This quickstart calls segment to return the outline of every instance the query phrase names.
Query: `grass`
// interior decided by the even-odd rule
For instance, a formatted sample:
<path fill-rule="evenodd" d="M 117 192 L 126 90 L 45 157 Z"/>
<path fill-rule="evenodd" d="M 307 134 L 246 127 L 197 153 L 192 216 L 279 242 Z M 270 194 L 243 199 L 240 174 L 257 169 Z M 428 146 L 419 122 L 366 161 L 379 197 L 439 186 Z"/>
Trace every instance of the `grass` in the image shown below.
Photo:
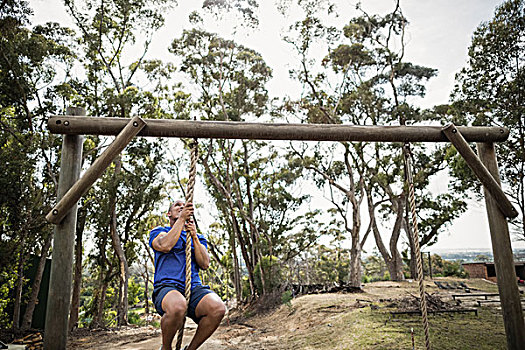
<path fill-rule="evenodd" d="M 378 310 L 373 310 L 369 307 L 356 309 L 351 312 L 343 313 L 327 318 L 307 332 L 299 332 L 286 336 L 283 348 L 290 349 L 320 350 L 329 349 L 392 349 L 412 349 L 411 328 L 415 331 L 415 349 L 424 349 L 424 335 L 420 316 L 404 316 L 393 318 L 388 311 L 392 310 L 381 306 Z M 502 316 L 500 312 L 492 308 L 479 308 L 478 316 L 471 314 L 447 314 L 429 315 L 430 331 L 430 336 L 433 349 L 461 350 L 466 349 L 487 350 L 506 349 L 506 341 Z"/>

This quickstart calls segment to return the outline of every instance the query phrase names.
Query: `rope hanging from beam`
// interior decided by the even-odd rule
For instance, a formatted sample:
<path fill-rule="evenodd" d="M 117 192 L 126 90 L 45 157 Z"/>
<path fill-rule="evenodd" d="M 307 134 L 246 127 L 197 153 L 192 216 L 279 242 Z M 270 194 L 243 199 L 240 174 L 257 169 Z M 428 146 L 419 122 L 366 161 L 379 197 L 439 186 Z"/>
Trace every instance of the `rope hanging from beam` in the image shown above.
<path fill-rule="evenodd" d="M 429 332 L 429 327 L 427 307 L 426 297 L 424 283 L 422 262 L 418 230 L 416 210 L 414 188 L 412 169 L 412 161 L 410 151 L 410 146 L 407 142 L 404 146 L 403 152 L 405 164 L 405 176 L 409 193 L 409 197 L 408 197 L 411 214 L 412 224 L 412 236 L 415 252 L 417 272 L 417 277 L 420 295 L 420 310 L 421 312 L 425 338 L 425 344 L 426 350 L 431 350 L 431 346 Z"/>
<path fill-rule="evenodd" d="M 190 166 L 189 177 L 185 199 L 186 203 L 193 203 L 194 190 L 196 175 L 196 168 L 198 157 L 198 143 L 197 139 L 194 139 L 190 146 L 191 148 L 191 162 Z M 185 288 L 185 296 L 187 305 L 186 314 L 189 306 L 191 295 L 191 247 L 192 241 L 190 231 L 186 230 L 186 244 L 185 249 L 186 263 L 186 267 L 185 271 L 186 275 Z M 186 317 L 184 317 L 181 327 L 178 331 L 175 350 L 180 350 L 182 342 Z"/>

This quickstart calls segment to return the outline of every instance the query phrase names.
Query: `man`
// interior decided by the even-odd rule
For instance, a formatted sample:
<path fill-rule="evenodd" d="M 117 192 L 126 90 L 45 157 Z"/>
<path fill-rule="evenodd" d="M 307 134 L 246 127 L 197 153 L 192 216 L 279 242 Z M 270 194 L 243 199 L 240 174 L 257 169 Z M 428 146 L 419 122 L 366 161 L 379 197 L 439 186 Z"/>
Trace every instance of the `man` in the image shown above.
<path fill-rule="evenodd" d="M 208 268 L 210 260 L 207 250 L 207 242 L 205 237 L 197 233 L 192 219 L 194 209 L 192 203 L 185 203 L 179 200 L 170 205 L 167 215 L 170 221 L 170 226 L 154 228 L 150 233 L 149 243 L 155 253 L 155 270 L 153 300 L 156 310 L 161 316 L 162 350 L 171 350 L 173 339 L 177 331 L 182 325 L 187 306 L 185 298 L 185 260 L 186 230 L 190 232 L 192 240 L 192 249 L 191 266 L 192 270 L 191 293 L 191 299 L 187 310 L 188 317 L 192 318 L 199 326 L 190 344 L 184 349 L 195 350 L 217 329 L 226 311 L 225 306 L 219 297 L 206 286 L 203 286 L 199 276 L 199 270 Z"/>

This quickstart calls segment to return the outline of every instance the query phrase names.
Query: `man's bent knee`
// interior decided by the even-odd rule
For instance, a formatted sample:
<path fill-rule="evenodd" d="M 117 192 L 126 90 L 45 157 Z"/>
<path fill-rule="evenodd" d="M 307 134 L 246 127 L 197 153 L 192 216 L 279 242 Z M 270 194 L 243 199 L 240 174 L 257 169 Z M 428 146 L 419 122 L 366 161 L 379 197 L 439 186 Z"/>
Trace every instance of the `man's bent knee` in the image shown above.
<path fill-rule="evenodd" d="M 187 305 L 185 299 L 177 292 L 172 293 L 168 293 L 164 298 L 162 302 L 162 307 L 165 314 L 168 318 L 172 318 L 181 319 L 183 318 L 185 314 L 187 309 Z"/>
<path fill-rule="evenodd" d="M 208 316 L 210 316 L 215 319 L 221 320 L 224 316 L 226 312 L 226 308 L 225 304 L 221 301 L 218 301 L 210 305 L 210 309 L 208 311 Z"/>
<path fill-rule="evenodd" d="M 174 317 L 178 319 L 182 319 L 185 315 L 186 311 L 186 304 L 177 302 L 177 303 L 169 303 L 165 311 L 165 315 L 169 317 Z"/>

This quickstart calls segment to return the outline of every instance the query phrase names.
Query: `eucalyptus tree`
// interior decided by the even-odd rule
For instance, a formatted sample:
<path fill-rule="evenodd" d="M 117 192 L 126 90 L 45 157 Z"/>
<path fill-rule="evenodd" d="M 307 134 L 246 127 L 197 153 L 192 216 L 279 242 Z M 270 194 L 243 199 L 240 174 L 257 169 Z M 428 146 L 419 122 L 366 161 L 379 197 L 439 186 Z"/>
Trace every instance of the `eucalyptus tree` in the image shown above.
<path fill-rule="evenodd" d="M 468 64 L 456 75 L 456 85 L 451 95 L 453 103 L 445 113 L 456 122 L 464 124 L 505 126 L 510 129 L 509 141 L 497 145 L 501 170 L 501 177 L 506 192 L 517 206 L 520 216 L 510 222 L 520 240 L 525 240 L 525 107 L 524 103 L 525 89 L 524 56 L 525 34 L 525 2 L 521 0 L 507 0 L 497 7 L 492 19 L 479 25 L 474 33 L 468 52 Z M 454 175 L 463 181 L 459 185 L 462 189 L 476 187 L 470 179 L 469 173 L 456 168 Z"/>
<path fill-rule="evenodd" d="M 0 170 L 2 174 L 0 193 L 0 246 L 2 261 L 0 272 L 1 294 L 1 307 L 3 311 L 7 304 L 14 305 L 13 327 L 16 331 L 20 325 L 20 304 L 27 301 L 26 311 L 22 323 L 22 328 L 29 328 L 40 285 L 44 265 L 51 243 L 51 226 L 46 224 L 45 216 L 55 195 L 56 175 L 55 161 L 58 156 L 58 141 L 47 133 L 44 126 L 48 115 L 61 111 L 62 102 L 71 96 L 67 88 L 67 73 L 75 57 L 72 48 L 72 31 L 53 22 L 31 28 L 29 16 L 32 12 L 26 1 L 3 1 L 0 10 L 0 134 L 1 153 Z M 28 300 L 22 300 L 22 291 L 25 283 L 24 272 L 30 253 L 40 256 L 35 280 L 31 286 L 31 293 Z M 5 326 L 8 322 L 6 313 L 1 311 L 1 323 Z"/>
<path fill-rule="evenodd" d="M 293 196 L 289 188 L 298 178 L 299 174 L 288 171 L 278 157 L 279 152 L 265 143 L 248 141 L 210 140 L 203 148 L 202 160 L 206 183 L 219 211 L 219 220 L 229 233 L 228 242 L 233 261 L 233 283 L 236 289 L 237 299 L 241 299 L 241 278 L 237 252 L 239 248 L 248 272 L 248 279 L 252 298 L 256 293 L 254 270 L 258 269 L 262 283 L 262 294 L 266 293 L 265 276 L 270 273 L 261 262 L 265 255 L 293 255 L 292 250 L 297 250 L 312 240 L 313 233 L 310 228 L 295 230 L 310 234 L 309 238 L 290 236 L 296 226 L 300 226 L 304 216 L 294 213 L 307 198 L 303 196 Z M 267 111 L 268 95 L 265 85 L 271 76 L 271 70 L 256 51 L 197 28 L 184 32 L 181 37 L 173 41 L 171 51 L 182 59 L 181 69 L 199 89 L 198 99 L 195 104 L 204 119 L 242 121 L 260 116 Z"/>
<path fill-rule="evenodd" d="M 98 274 L 98 285 L 90 308 L 87 314 L 93 316 L 91 327 L 96 328 L 104 325 L 106 291 L 115 276 L 122 276 L 121 271 L 125 270 L 122 259 L 117 255 L 125 256 L 125 262 L 129 265 L 139 261 L 148 227 L 147 223 L 160 200 L 166 198 L 163 194 L 167 182 L 160 174 L 162 170 L 167 168 L 164 158 L 166 144 L 138 138 L 127 147 L 120 164 L 121 168 L 118 173 L 111 169 L 104 174 L 101 180 L 88 195 L 89 207 L 89 221 L 86 225 L 94 232 L 101 233 L 94 236 L 95 249 L 90 254 L 91 270 Z M 127 288 L 118 293 L 117 314 L 122 315 L 127 311 L 123 308 L 127 305 L 127 295 L 122 294 Z M 119 280 L 118 287 L 122 289 L 122 284 L 127 282 L 128 274 L 125 281 Z M 117 213 L 114 218 L 107 215 L 108 211 Z M 109 228 L 116 231 L 109 235 L 105 234 Z M 112 196 L 119 198 L 116 202 L 111 201 Z M 114 242 L 116 236 L 120 242 Z M 122 251 L 117 252 L 116 247 Z M 115 224 L 111 227 L 113 220 Z"/>
<path fill-rule="evenodd" d="M 78 79 L 75 86 L 80 95 L 79 101 L 87 106 L 90 113 L 100 116 L 130 118 L 134 113 L 146 118 L 171 117 L 169 106 L 174 98 L 167 82 L 169 73 L 172 69 L 169 64 L 164 64 L 159 60 L 148 60 L 147 56 L 153 36 L 164 25 L 164 14 L 171 6 L 170 1 L 140 1 L 118 0 L 95 2 L 65 0 L 65 6 L 81 35 L 80 43 L 82 50 L 81 61 L 85 70 L 86 80 Z M 155 193 L 157 184 L 151 179 L 160 174 L 159 159 L 153 165 L 149 165 L 156 156 L 150 156 L 143 152 L 163 147 L 161 141 L 134 143 L 144 150 L 128 154 L 129 158 L 118 156 L 110 170 L 111 176 L 97 186 L 91 196 L 96 196 L 96 200 L 105 204 L 97 206 L 91 202 L 87 208 L 89 213 L 87 220 L 94 220 L 98 223 L 86 227 L 95 229 L 96 249 L 100 250 L 98 265 L 99 269 L 99 290 L 104 291 L 111 279 L 113 269 L 106 265 L 116 261 L 105 254 L 108 231 L 111 238 L 111 245 L 118 262 L 119 293 L 118 312 L 118 325 L 125 325 L 127 321 L 127 289 L 129 274 L 129 260 L 134 258 L 134 244 L 130 236 L 133 226 L 130 221 L 120 220 L 121 198 L 132 198 L 138 202 L 133 204 L 134 212 L 129 212 L 129 220 L 138 220 L 142 214 L 142 210 L 163 199 L 159 196 L 154 200 L 144 195 L 140 198 L 141 191 L 133 191 L 130 186 L 146 185 L 144 192 Z M 89 147 L 86 151 L 94 158 L 107 145 L 108 138 L 93 137 L 88 140 Z M 148 175 L 144 182 L 137 182 L 141 175 L 132 172 L 141 168 L 146 174 L 150 166 L 156 172 L 155 176 Z M 96 313 L 92 320 L 102 320 L 100 314 L 105 296 L 101 294 L 98 308 L 94 309 Z M 94 207 L 104 211 L 94 213 Z M 110 197 L 101 198 L 100 193 Z M 143 163 L 137 163 L 144 157 Z M 134 171 L 126 171 L 128 167 Z M 99 217 L 104 216 L 106 220 Z"/>
<path fill-rule="evenodd" d="M 304 122 L 364 125 L 403 125 L 408 121 L 421 120 L 419 110 L 408 102 L 411 97 L 423 96 L 425 92 L 424 82 L 435 75 L 435 70 L 410 63 L 404 61 L 404 32 L 408 22 L 402 13 L 399 1 L 394 3 L 394 11 L 383 16 L 370 15 L 357 5 L 358 16 L 353 18 L 340 30 L 324 25 L 319 13 L 323 7 L 313 2 L 300 2 L 306 17 L 292 26 L 286 39 L 296 50 L 300 63 L 293 72 L 296 79 L 303 84 L 306 91 L 301 100 L 288 103 L 289 108 L 304 115 Z M 330 200 L 339 214 L 351 239 L 351 261 L 350 265 L 351 285 L 360 286 L 360 258 L 362 246 L 371 232 L 393 279 L 403 279 L 402 261 L 398 246 L 401 229 L 410 230 L 406 216 L 406 191 L 403 184 L 402 145 L 357 142 L 332 145 L 325 149 L 321 146 L 311 149 L 294 149 L 293 153 L 302 160 L 302 164 L 313 176 L 318 186 L 327 188 Z M 439 232 L 465 208 L 461 200 L 448 194 L 441 195 L 434 199 L 421 187 L 428 183 L 429 178 L 444 168 L 442 150 L 435 151 L 415 145 L 410 156 L 414 158 L 416 186 L 418 190 L 418 205 L 421 209 L 422 220 L 420 230 L 423 234 L 421 241 L 422 245 L 434 242 Z M 321 40 L 328 43 L 328 53 L 319 66 L 311 53 Z M 377 216 L 377 207 L 383 215 L 383 226 L 391 226 L 389 248 L 384 244 Z M 362 225 L 361 206 L 365 198 L 368 205 L 369 226 L 365 231 Z M 326 2 L 322 2 L 328 11 L 336 11 Z"/>
<path fill-rule="evenodd" d="M 433 148 L 421 145 L 413 145 L 409 148 L 405 146 L 401 152 L 399 145 L 389 145 L 375 144 L 371 164 L 366 168 L 372 179 L 367 188 L 369 216 L 376 243 L 393 279 L 403 279 L 402 259 L 397 248 L 401 227 L 407 232 L 412 254 L 414 253 L 410 222 L 407 217 L 403 218 L 403 209 L 408 210 L 408 206 L 403 202 L 407 199 L 406 190 L 402 185 L 407 176 L 401 156 L 403 151 L 405 159 L 409 156 L 413 162 L 414 176 L 414 185 L 417 191 L 417 207 L 419 217 L 420 247 L 435 243 L 438 235 L 450 222 L 465 210 L 465 203 L 459 195 L 449 193 L 433 195 L 426 190 L 430 179 L 445 168 L 448 146 Z M 402 13 L 400 2 L 396 1 L 394 11 L 383 16 L 370 15 L 360 8 L 361 15 L 353 19 L 344 28 L 344 35 L 351 41 L 351 46 L 340 45 L 333 53 L 335 63 L 343 70 L 346 56 L 345 52 L 352 52 L 351 47 L 365 47 L 364 57 L 374 62 L 375 67 L 368 79 L 355 90 L 357 97 L 350 97 L 347 102 L 353 113 L 363 111 L 369 118 L 371 124 L 402 124 L 424 120 L 427 116 L 408 101 L 416 97 L 424 97 L 426 90 L 424 83 L 436 74 L 437 70 L 413 64 L 404 60 L 405 50 L 405 33 L 408 21 Z M 375 210 L 377 206 L 385 219 L 392 215 L 395 219 L 391 231 L 388 251 L 378 231 Z M 364 97 L 360 96 L 364 89 Z"/>

